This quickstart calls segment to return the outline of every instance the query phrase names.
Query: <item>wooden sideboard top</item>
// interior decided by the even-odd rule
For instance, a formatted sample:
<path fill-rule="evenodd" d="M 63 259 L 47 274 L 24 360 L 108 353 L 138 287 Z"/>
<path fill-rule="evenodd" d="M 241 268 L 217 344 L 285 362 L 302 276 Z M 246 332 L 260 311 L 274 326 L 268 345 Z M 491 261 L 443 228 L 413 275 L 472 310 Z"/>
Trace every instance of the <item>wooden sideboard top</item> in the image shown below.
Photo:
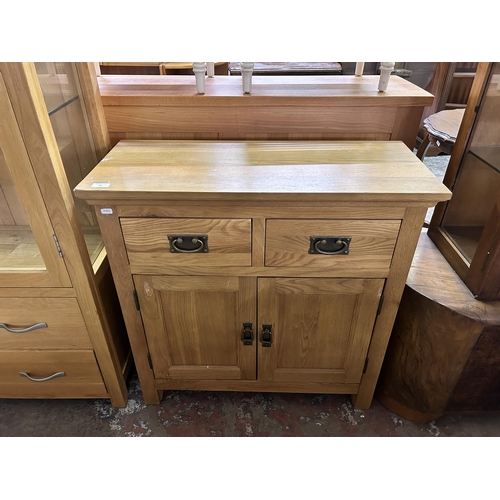
<path fill-rule="evenodd" d="M 209 141 L 124 141 L 119 142 L 97 166 L 75 189 L 76 196 L 95 204 L 105 201 L 144 200 L 268 201 L 351 202 L 395 202 L 431 206 L 451 198 L 451 193 L 403 143 L 398 141 L 239 141 L 231 142 Z"/>
<path fill-rule="evenodd" d="M 391 75 L 387 91 L 378 92 L 379 75 L 365 75 L 358 77 L 352 75 L 290 76 L 253 76 L 251 94 L 243 94 L 241 77 L 220 75 L 205 79 L 205 94 L 201 95 L 196 93 L 195 74 L 175 76 L 157 75 L 131 76 L 121 75 L 102 75 L 98 79 L 103 106 L 123 105 L 136 106 L 176 106 L 192 104 L 199 106 L 207 106 L 220 105 L 224 103 L 241 106 L 271 105 L 283 105 L 283 101 L 298 105 L 321 106 L 327 104 L 338 106 L 430 106 L 434 99 L 433 95 L 401 77 Z"/>

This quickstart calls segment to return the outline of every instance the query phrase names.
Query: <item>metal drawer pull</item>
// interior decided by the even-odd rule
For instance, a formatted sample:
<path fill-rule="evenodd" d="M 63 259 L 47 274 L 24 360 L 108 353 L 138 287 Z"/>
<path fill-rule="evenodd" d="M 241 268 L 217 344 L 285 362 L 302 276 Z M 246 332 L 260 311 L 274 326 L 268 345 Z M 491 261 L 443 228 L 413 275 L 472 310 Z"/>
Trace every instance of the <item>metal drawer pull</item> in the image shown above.
<path fill-rule="evenodd" d="M 33 331 L 39 329 L 48 327 L 47 323 L 43 322 L 40 322 L 28 327 L 19 329 L 14 329 L 9 327 L 4 323 L 0 323 L 0 328 L 3 328 L 12 333 L 25 333 Z"/>
<path fill-rule="evenodd" d="M 65 372 L 57 372 L 47 377 L 43 378 L 35 378 L 31 377 L 28 373 L 24 372 L 19 372 L 19 375 L 25 377 L 34 382 L 44 382 L 57 378 L 66 376 Z"/>
<path fill-rule="evenodd" d="M 208 253 L 208 235 L 204 234 L 203 235 L 183 234 L 178 235 L 167 235 L 170 243 L 170 251 L 176 253 L 202 253 L 200 252 Z"/>
<path fill-rule="evenodd" d="M 352 238 L 349 236 L 310 236 L 310 246 L 309 253 L 312 254 L 334 255 L 341 254 L 349 254 L 349 246 Z"/>

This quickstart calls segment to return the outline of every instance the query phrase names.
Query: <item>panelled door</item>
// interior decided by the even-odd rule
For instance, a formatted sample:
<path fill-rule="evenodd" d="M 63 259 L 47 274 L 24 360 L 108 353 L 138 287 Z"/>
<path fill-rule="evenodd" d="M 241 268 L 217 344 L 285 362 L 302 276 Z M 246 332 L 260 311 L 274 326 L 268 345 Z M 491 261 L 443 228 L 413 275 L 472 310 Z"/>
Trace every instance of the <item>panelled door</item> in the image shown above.
<path fill-rule="evenodd" d="M 259 304 L 258 319 L 259 330 L 258 359 L 258 378 L 263 381 L 298 382 L 359 383 L 363 370 L 384 283 L 384 279 L 292 278 L 260 278 L 258 282 L 258 300 Z"/>
<path fill-rule="evenodd" d="M 244 342 L 242 337 L 246 328 L 246 334 L 250 336 L 250 329 L 255 329 L 256 315 L 256 277 L 155 276 L 135 275 L 134 279 L 153 367 L 156 379 L 201 380 L 256 380 L 256 353 L 255 340 Z"/>
<path fill-rule="evenodd" d="M 0 275 L 0 287 L 71 287 L 71 282 L 64 261 L 59 254 L 52 225 L 45 207 L 44 201 L 34 174 L 3 78 L 0 72 Z"/>

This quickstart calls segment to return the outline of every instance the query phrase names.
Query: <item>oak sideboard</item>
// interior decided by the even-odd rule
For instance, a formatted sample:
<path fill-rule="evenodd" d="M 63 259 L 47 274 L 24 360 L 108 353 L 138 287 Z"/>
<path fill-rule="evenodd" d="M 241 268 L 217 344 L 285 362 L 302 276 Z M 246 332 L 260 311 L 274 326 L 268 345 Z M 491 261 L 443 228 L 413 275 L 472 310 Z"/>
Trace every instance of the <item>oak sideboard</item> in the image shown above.
<path fill-rule="evenodd" d="M 163 390 L 265 391 L 350 394 L 356 408 L 369 408 L 408 272 L 428 207 L 450 198 L 450 191 L 428 170 L 402 142 L 326 141 L 144 141 L 120 141 L 74 191 L 95 208 L 124 316 L 145 402 L 159 404 Z"/>

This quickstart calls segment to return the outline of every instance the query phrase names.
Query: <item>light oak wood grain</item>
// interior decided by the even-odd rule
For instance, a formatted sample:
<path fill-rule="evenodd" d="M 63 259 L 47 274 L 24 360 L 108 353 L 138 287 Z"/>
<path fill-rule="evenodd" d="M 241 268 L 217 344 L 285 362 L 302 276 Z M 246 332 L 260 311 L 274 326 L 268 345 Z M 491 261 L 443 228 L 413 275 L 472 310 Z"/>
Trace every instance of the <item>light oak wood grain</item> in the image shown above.
<path fill-rule="evenodd" d="M 91 398 L 107 397 L 107 392 L 99 368 L 92 350 L 69 351 L 61 350 L 32 350 L 28 351 L 12 350 L 0 350 L 0 397 L 49 398 Z M 18 374 L 24 371 L 34 378 L 42 378 L 47 377 L 57 372 L 64 372 L 66 376 L 43 382 L 34 382 Z"/>
<path fill-rule="evenodd" d="M 47 327 L 24 333 L 12 333 L 0 328 L 0 349 L 91 349 L 92 347 L 78 303 L 76 298 L 2 298 L 0 305 L 0 322 L 5 324 L 12 329 L 20 329 L 29 327 L 37 323 L 46 323 Z"/>
<path fill-rule="evenodd" d="M 31 226 L 47 267 L 47 279 L 39 279 L 44 273 L 22 273 L 2 272 L 1 286 L 10 286 L 11 296 L 25 299 L 29 297 L 76 297 L 90 344 L 93 361 L 100 378 L 98 383 L 91 380 L 76 382 L 73 396 L 69 385 L 54 385 L 55 389 L 19 392 L 19 398 L 31 394 L 36 397 L 108 397 L 115 406 L 125 406 L 127 395 L 125 379 L 128 364 L 127 355 L 123 353 L 124 331 L 123 327 L 120 335 L 110 331 L 110 323 L 114 324 L 113 312 L 105 310 L 104 301 L 109 305 L 108 299 L 101 297 L 99 287 L 106 281 L 101 241 L 95 241 L 95 277 L 77 209 L 70 187 L 78 181 L 66 172 L 62 157 L 76 162 L 81 173 L 90 171 L 99 157 L 82 151 L 84 132 L 88 124 L 83 116 L 83 126 L 76 126 L 76 117 L 82 117 L 72 101 L 62 113 L 70 121 L 61 128 L 57 111 L 49 118 L 47 106 L 51 101 L 51 90 L 58 89 L 68 98 L 67 90 L 79 87 L 75 72 L 39 77 L 34 63 L 0 63 L 0 69 L 9 98 L 13 125 L 8 128 L 10 134 L 17 130 L 22 138 L 17 144 L 7 136 L 3 128 L 0 134 L 3 150 L 9 167 L 23 177 L 15 184 L 29 190 L 29 196 L 23 201 Z M 64 269 L 65 281 L 58 283 L 58 274 L 52 271 L 45 253 L 44 237 L 55 261 Z M 40 221 L 46 216 L 50 224 L 34 223 L 30 218 L 30 211 L 34 212 Z M 2 143 L 6 136 L 9 147 L 16 148 L 10 156 Z M 62 258 L 58 252 L 52 235 L 57 235 L 62 252 Z M 78 138 L 75 144 L 69 146 L 68 131 Z M 44 96 L 40 83 L 53 85 Z M 4 392 L 16 397 L 11 383 Z M 89 223 L 93 218 L 87 206 L 85 210 Z M 62 339 L 58 349 L 68 341 Z M 53 130 L 58 133 L 59 145 Z M 87 236 L 93 239 L 92 229 Z M 9 296 L 2 290 L 2 298 Z M 41 287 L 38 292 L 30 287 Z M 4 120 L 8 114 L 0 113 Z M 37 231 L 46 233 L 40 237 Z"/>
<path fill-rule="evenodd" d="M 327 270 L 341 269 L 348 273 L 350 269 L 389 269 L 395 244 L 399 231 L 400 221 L 382 221 L 326 220 L 268 219 L 266 230 L 266 265 L 278 267 L 296 267 L 323 268 Z M 311 236 L 325 236 L 352 237 L 348 254 L 330 255 L 309 254 Z"/>
<path fill-rule="evenodd" d="M 251 266 L 251 219 L 168 219 L 133 218 L 120 220 L 129 262 L 135 273 L 155 273 L 168 272 L 169 266 L 208 266 L 212 267 L 221 266 Z M 171 253 L 168 235 L 185 235 L 196 234 L 207 235 L 207 242 L 208 252 L 192 253 Z"/>
<path fill-rule="evenodd" d="M 390 203 L 403 198 L 407 201 L 433 205 L 438 201 L 449 198 L 449 192 L 436 178 L 401 142 L 276 142 L 191 142 L 150 141 L 132 142 L 124 141 L 117 145 L 83 182 L 78 185 L 75 191 L 76 196 L 93 202 L 99 199 L 132 200 L 144 197 L 154 200 L 255 201 L 259 200 L 315 202 L 320 199 L 324 202 L 353 201 Z M 106 188 L 91 188 L 94 183 L 110 183 Z"/>
<path fill-rule="evenodd" d="M 412 256 L 427 207 L 451 194 L 401 142 L 294 142 L 124 141 L 111 151 L 90 176 L 75 189 L 78 196 L 95 205 L 108 250 L 141 380 L 148 402 L 153 402 L 152 393 L 159 389 L 320 391 L 352 394 L 357 408 L 369 408 Z M 161 224 L 165 217 L 183 219 L 237 219 L 251 219 L 251 266 L 213 266 L 168 264 L 160 273 L 137 274 L 143 263 L 128 261 L 119 216 Z M 283 234 L 282 227 L 291 221 L 292 242 L 283 243 L 293 249 L 298 227 L 307 231 L 317 223 L 317 229 L 333 229 L 325 224 L 339 224 L 343 229 L 361 228 L 371 233 L 358 258 L 366 258 L 365 254 L 382 255 L 383 266 L 352 265 L 348 269 L 332 266 L 316 267 L 300 262 L 298 266 L 264 266 L 268 238 Z M 251 316 L 256 339 L 260 338 L 263 324 L 272 324 L 275 336 L 270 348 L 255 339 L 253 346 L 233 345 L 235 324 L 245 321 L 234 311 L 246 309 Z M 150 247 L 144 254 L 154 254 L 158 231 L 150 230 L 151 238 L 139 238 L 130 230 L 135 248 Z M 133 306 L 133 278 L 139 295 L 140 312 Z M 235 367 L 249 375 L 238 380 L 228 380 L 236 374 Z M 386 298 L 377 317 L 384 282 Z M 152 359 L 153 372 L 148 368 L 148 354 Z"/>
<path fill-rule="evenodd" d="M 377 92 L 378 76 L 353 77 L 343 76 L 290 77 L 254 76 L 251 95 L 242 95 L 241 78 L 222 76 L 207 80 L 204 96 L 197 95 L 193 77 L 104 77 L 98 78 L 112 145 L 123 139 L 293 140 L 402 140 L 409 148 L 413 148 L 424 107 L 432 103 L 432 95 L 398 77 L 392 77 L 387 92 Z"/>

